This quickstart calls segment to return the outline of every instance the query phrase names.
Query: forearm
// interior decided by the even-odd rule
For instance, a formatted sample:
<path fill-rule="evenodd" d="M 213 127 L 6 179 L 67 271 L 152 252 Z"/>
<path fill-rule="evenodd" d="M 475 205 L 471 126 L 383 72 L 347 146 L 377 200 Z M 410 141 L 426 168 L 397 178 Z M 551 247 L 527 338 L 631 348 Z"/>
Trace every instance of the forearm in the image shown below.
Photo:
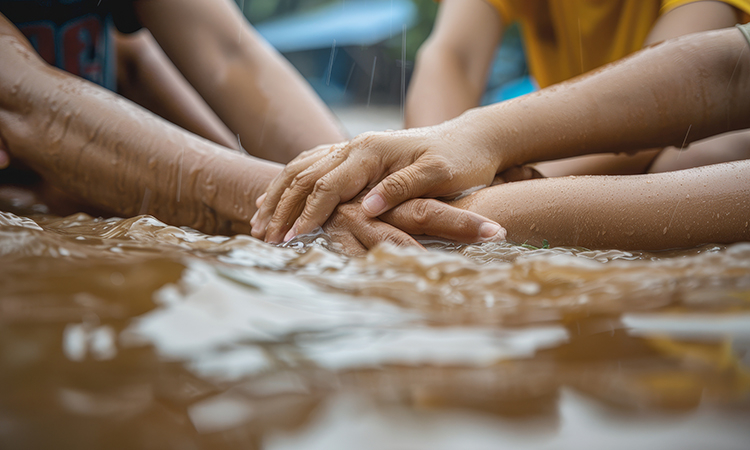
<path fill-rule="evenodd" d="M 231 0 L 206 2 L 201 0 L 136 1 L 139 17 L 175 64 L 233 133 L 239 135 L 243 147 L 255 156 L 272 161 L 287 162 L 301 152 L 322 144 L 341 142 L 346 139 L 332 113 L 318 97 L 297 71 L 253 30 Z"/>
<path fill-rule="evenodd" d="M 169 60 L 147 30 L 142 30 L 132 35 L 116 34 L 118 82 L 117 92 L 123 96 L 189 131 L 226 147 L 239 150 L 237 139 Z"/>
<path fill-rule="evenodd" d="M 471 80 L 457 54 L 427 47 L 420 50 L 416 63 L 415 73 L 407 95 L 405 111 L 405 128 L 411 128 L 435 125 L 457 117 L 466 110 L 478 106 L 484 87 L 483 78 L 478 80 Z"/>
<path fill-rule="evenodd" d="M 249 220 L 255 210 L 255 201 L 281 167 L 235 153 L 189 133 L 127 101 L 97 86 L 49 67 L 36 56 L 22 37 L 5 34 L 0 36 L 0 58 L 4 63 L 0 71 L 0 131 L 11 155 L 37 171 L 47 180 L 69 193 L 94 205 L 127 216 L 145 212 L 173 224 L 190 226 L 211 233 L 249 231 Z"/>
<path fill-rule="evenodd" d="M 418 53 L 413 80 L 410 84 L 405 113 L 405 128 L 411 128 L 435 125 L 454 118 L 469 109 L 478 106 L 487 83 L 488 73 L 504 29 L 504 20 L 490 4 L 483 0 L 442 0 L 433 31 Z"/>
<path fill-rule="evenodd" d="M 730 29 L 688 36 L 657 45 L 597 71 L 527 96 L 489 107 L 467 112 L 460 120 L 478 125 L 489 138 L 487 146 L 498 149 L 499 164 L 506 166 L 594 153 L 626 151 L 673 145 L 678 146 L 722 132 L 750 127 L 750 101 L 737 102 L 737 98 L 750 98 L 750 54 L 747 43 L 738 30 Z"/>
<path fill-rule="evenodd" d="M 505 184 L 485 189 L 452 204 L 478 213 L 501 224 L 507 231 L 509 240 L 520 243 L 527 242 L 539 246 L 544 238 L 556 246 L 580 246 L 588 248 L 610 248 L 652 250 L 691 247 L 706 243 L 728 243 L 750 240 L 750 160 L 660 174 L 621 176 L 591 176 L 541 179 Z"/>

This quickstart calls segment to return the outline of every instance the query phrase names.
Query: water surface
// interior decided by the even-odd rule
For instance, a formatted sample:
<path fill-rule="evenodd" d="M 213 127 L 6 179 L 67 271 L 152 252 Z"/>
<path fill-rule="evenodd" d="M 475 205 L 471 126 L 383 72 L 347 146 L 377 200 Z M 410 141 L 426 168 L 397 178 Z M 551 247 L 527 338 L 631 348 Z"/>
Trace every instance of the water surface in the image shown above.
<path fill-rule="evenodd" d="M 80 214 L 62 218 L 25 211 L 24 215 L 0 211 L 0 448 L 49 449 L 332 449 L 659 448 L 746 449 L 750 439 L 750 243 L 654 254 L 564 248 L 536 249 L 508 244 L 452 245 L 433 243 L 427 252 L 381 246 L 360 259 L 335 254 L 324 236 L 309 237 L 281 249 L 245 236 L 226 238 L 168 226 L 148 216 L 102 220 Z"/>

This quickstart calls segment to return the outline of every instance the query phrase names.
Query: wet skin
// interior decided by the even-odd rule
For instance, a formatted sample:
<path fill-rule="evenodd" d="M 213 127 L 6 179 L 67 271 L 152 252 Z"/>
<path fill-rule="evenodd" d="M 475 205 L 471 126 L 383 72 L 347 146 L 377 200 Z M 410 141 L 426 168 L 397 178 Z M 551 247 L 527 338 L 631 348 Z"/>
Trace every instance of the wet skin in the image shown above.
<path fill-rule="evenodd" d="M 375 216 L 406 199 L 418 196 L 451 196 L 476 186 L 489 185 L 497 172 L 523 164 L 594 153 L 621 152 L 665 146 L 682 146 L 712 135 L 750 127 L 750 89 L 750 54 L 747 41 L 737 29 L 730 29 L 681 37 L 652 47 L 599 70 L 530 95 L 488 107 L 471 110 L 453 120 L 437 126 L 397 132 L 367 134 L 352 140 L 349 144 L 293 161 L 275 180 L 254 223 L 253 234 L 275 243 L 316 226 L 331 208 L 369 186 L 376 186 L 364 197 L 363 208 L 367 216 Z M 620 197 L 621 203 L 611 202 L 603 212 L 617 218 L 639 217 L 643 224 L 662 222 L 657 212 L 675 207 L 676 201 L 664 192 L 653 208 L 639 208 L 633 199 L 619 193 L 633 192 L 631 183 L 658 183 L 664 179 L 654 175 L 635 178 L 594 178 L 587 182 L 591 191 L 586 197 L 603 206 L 605 198 Z M 727 185 L 706 185 L 688 171 L 674 174 L 681 191 L 691 192 L 692 201 L 707 204 L 716 196 L 712 188 L 735 200 L 732 212 L 750 218 L 746 203 L 747 187 L 742 180 L 726 191 Z M 553 200 L 559 209 L 575 209 L 581 201 L 566 188 L 572 182 L 557 178 L 546 186 L 557 186 L 542 196 L 532 190 L 515 191 L 517 202 L 534 205 Z M 704 227 L 733 241 L 748 239 L 745 229 L 720 220 L 708 221 Z M 655 249 L 656 237 L 645 237 L 639 242 L 624 234 L 608 238 L 611 244 Z M 596 245 L 600 230 L 574 231 L 580 245 Z M 684 241 L 663 242 L 663 248 L 694 245 L 694 234 Z M 687 216 L 677 216 L 671 226 L 682 228 L 694 226 Z M 482 200 L 488 203 L 484 210 L 489 211 L 494 200 L 500 205 L 504 197 L 482 194 Z M 718 174 L 730 167 L 739 171 L 746 163 L 710 169 Z M 565 229 L 576 230 L 575 222 L 555 223 Z M 503 224 L 503 217 L 489 215 Z M 509 227 L 510 236 L 517 232 Z"/>
<path fill-rule="evenodd" d="M 228 234 L 250 231 L 250 218 L 256 210 L 255 201 L 281 169 L 281 165 L 231 151 L 190 133 L 99 87 L 51 67 L 41 60 L 18 30 L 0 15 L 0 53 L 5 63 L 0 71 L 0 141 L 13 158 L 33 169 L 47 182 L 60 188 L 74 198 L 119 215 L 151 214 L 170 223 L 189 226 L 206 232 Z M 339 235 L 343 226 L 357 229 L 351 242 L 358 242 L 351 252 L 360 252 L 366 247 L 363 242 L 391 241 L 403 244 L 418 245 L 402 228 L 469 242 L 483 240 L 480 228 L 491 221 L 473 213 L 465 212 L 437 202 L 421 200 L 406 207 L 405 212 L 418 203 L 454 219 L 443 222 L 448 228 L 435 228 L 439 224 L 419 223 L 419 217 L 396 216 L 391 227 L 363 216 L 356 219 L 339 220 Z M 211 81 L 201 80 L 201 72 L 192 71 L 186 75 L 195 85 L 214 86 Z M 219 101 L 222 94 L 220 90 L 204 93 L 211 105 Z M 492 237 L 501 240 L 505 233 L 494 223 L 495 231 Z M 225 78 L 235 79 L 237 67 L 231 66 Z M 282 134 L 269 122 L 269 137 Z M 156 4 L 175 5 L 170 1 L 148 3 L 150 8 Z M 299 152 L 296 133 L 290 141 Z M 165 37 L 167 50 L 176 43 Z M 313 133 L 307 142 L 313 146 L 317 135 Z M 185 65 L 177 55 L 177 67 Z M 218 111 L 224 117 L 228 111 Z"/>

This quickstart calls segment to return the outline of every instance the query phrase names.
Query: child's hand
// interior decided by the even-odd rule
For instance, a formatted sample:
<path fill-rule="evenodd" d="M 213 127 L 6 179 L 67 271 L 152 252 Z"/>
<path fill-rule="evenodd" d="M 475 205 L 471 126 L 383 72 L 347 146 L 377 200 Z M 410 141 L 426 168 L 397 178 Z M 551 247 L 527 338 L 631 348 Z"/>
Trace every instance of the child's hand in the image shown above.
<path fill-rule="evenodd" d="M 506 165 L 492 141 L 486 138 L 481 126 L 465 115 L 455 120 L 433 127 L 381 133 L 365 133 L 348 142 L 306 152 L 291 162 L 271 184 L 260 208 L 253 220 L 253 236 L 277 243 L 290 239 L 298 234 L 309 233 L 324 223 L 337 205 L 353 198 L 368 186 L 375 186 L 363 199 L 362 208 L 366 217 L 376 217 L 408 199 L 420 197 L 454 197 L 474 188 L 491 185 L 498 169 Z"/>

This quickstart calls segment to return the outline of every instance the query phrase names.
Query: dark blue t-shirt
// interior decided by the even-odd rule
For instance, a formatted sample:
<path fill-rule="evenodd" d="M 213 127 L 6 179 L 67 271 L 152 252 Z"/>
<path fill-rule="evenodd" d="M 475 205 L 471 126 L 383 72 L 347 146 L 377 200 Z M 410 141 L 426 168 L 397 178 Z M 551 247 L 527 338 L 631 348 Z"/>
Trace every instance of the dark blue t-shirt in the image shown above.
<path fill-rule="evenodd" d="M 116 89 L 115 50 L 112 35 L 114 27 L 125 33 L 133 32 L 140 28 L 132 7 L 132 0 L 0 0 L 0 12 L 13 22 L 28 39 L 43 59 L 52 65 L 112 90 Z"/>

